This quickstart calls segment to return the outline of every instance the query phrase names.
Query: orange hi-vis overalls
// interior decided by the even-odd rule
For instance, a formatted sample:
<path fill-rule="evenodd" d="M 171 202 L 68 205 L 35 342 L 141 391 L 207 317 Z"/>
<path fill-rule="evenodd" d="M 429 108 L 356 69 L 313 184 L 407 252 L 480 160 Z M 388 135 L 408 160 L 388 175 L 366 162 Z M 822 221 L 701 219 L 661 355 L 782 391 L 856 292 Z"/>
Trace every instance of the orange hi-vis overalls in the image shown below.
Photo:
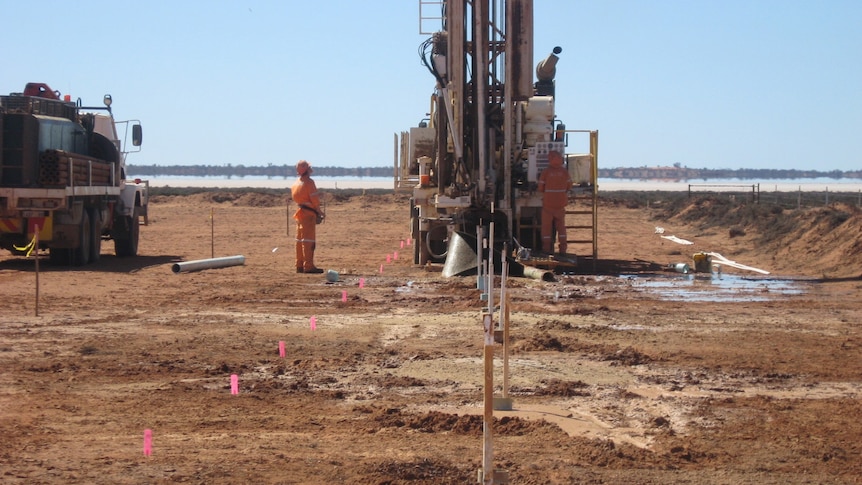
<path fill-rule="evenodd" d="M 320 201 L 315 182 L 309 177 L 305 175 L 297 180 L 291 187 L 291 197 L 298 204 L 298 208 L 292 217 L 297 221 L 296 242 L 296 268 L 306 272 L 315 268 L 314 263 L 314 254 L 316 239 L 316 211 L 320 211 Z"/>
<path fill-rule="evenodd" d="M 566 254 L 567 250 L 567 239 L 565 221 L 565 209 L 568 202 L 568 192 L 573 185 L 569 172 L 562 166 L 562 156 L 553 157 L 549 157 L 549 165 L 541 173 L 538 183 L 538 189 L 542 194 L 541 236 L 542 240 L 542 251 L 548 254 L 552 254 L 554 245 L 552 233 L 555 228 L 558 235 L 560 253 Z"/>

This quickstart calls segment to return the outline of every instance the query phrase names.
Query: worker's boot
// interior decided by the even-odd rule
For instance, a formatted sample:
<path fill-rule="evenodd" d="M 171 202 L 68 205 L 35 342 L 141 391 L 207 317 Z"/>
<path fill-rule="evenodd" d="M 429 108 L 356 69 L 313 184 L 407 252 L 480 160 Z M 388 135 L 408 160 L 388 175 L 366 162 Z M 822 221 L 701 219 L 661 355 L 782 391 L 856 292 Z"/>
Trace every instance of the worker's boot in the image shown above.
<path fill-rule="evenodd" d="M 314 242 L 302 242 L 303 250 L 303 259 L 304 263 L 303 272 L 308 273 L 316 274 L 323 273 L 323 270 L 314 266 Z"/>

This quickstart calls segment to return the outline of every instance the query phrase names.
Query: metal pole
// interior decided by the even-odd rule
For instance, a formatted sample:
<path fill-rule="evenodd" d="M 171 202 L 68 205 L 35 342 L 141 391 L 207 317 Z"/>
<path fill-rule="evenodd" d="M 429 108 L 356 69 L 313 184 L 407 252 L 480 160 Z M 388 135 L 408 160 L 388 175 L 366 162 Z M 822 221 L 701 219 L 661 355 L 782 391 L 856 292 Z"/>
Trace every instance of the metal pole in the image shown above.
<path fill-rule="evenodd" d="M 473 61 L 476 68 L 473 74 L 473 79 L 475 96 L 472 100 L 476 114 L 473 123 L 476 139 L 474 146 L 476 151 L 474 156 L 478 167 L 478 196 L 483 198 L 486 186 L 486 172 L 488 160 L 487 147 L 487 135 L 486 106 L 488 102 L 488 85 L 489 80 L 488 57 L 488 0 L 478 0 L 474 2 L 473 21 L 474 57 Z"/>
<path fill-rule="evenodd" d="M 483 230 L 481 224 L 476 228 L 477 240 L 477 289 L 484 291 L 488 288 L 484 285 L 485 281 L 483 280 L 484 276 L 483 267 L 483 249 L 482 244 L 484 239 Z"/>
<path fill-rule="evenodd" d="M 513 101 L 513 74 L 516 64 L 512 59 L 514 50 L 509 37 L 508 11 L 506 25 L 507 33 L 505 41 L 504 68 L 504 95 L 503 104 L 504 108 L 503 137 L 504 143 L 502 160 L 503 164 L 503 196 L 502 205 L 506 218 L 507 239 L 511 239 L 515 233 L 512 205 L 511 169 L 514 162 L 512 137 L 513 133 L 513 114 L 515 105 Z"/>
<path fill-rule="evenodd" d="M 494 223 L 492 220 L 489 225 L 488 272 L 488 280 L 486 285 L 488 297 L 488 312 L 492 314 L 494 313 L 493 293 L 495 277 L 494 258 L 493 259 L 494 253 Z M 493 210 L 492 212 L 492 218 L 493 216 Z"/>
<path fill-rule="evenodd" d="M 214 208 L 211 208 L 211 258 L 214 258 Z"/>

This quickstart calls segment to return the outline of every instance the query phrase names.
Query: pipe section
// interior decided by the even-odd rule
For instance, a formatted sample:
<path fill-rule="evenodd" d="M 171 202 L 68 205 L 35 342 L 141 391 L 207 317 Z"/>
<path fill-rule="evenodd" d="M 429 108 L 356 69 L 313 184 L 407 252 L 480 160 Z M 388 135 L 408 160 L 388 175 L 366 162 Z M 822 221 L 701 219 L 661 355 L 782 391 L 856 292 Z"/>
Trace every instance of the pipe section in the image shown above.
<path fill-rule="evenodd" d="M 244 265 L 245 257 L 241 255 L 234 256 L 197 260 L 172 264 L 172 271 L 175 273 L 186 271 L 194 271 L 240 265 Z"/>
<path fill-rule="evenodd" d="M 555 281 L 555 277 L 553 272 L 530 266 L 523 265 L 523 269 L 524 277 L 528 278 L 542 281 L 551 282 Z"/>

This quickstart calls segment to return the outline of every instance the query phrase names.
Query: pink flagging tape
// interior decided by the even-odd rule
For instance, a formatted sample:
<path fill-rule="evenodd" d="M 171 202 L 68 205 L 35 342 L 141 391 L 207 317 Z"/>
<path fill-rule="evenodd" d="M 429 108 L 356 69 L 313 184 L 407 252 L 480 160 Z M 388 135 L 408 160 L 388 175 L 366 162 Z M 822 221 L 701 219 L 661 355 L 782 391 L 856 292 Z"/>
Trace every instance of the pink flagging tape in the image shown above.
<path fill-rule="evenodd" d="M 152 429 L 145 429 L 144 432 L 143 450 L 143 454 L 148 457 L 152 455 Z"/>

